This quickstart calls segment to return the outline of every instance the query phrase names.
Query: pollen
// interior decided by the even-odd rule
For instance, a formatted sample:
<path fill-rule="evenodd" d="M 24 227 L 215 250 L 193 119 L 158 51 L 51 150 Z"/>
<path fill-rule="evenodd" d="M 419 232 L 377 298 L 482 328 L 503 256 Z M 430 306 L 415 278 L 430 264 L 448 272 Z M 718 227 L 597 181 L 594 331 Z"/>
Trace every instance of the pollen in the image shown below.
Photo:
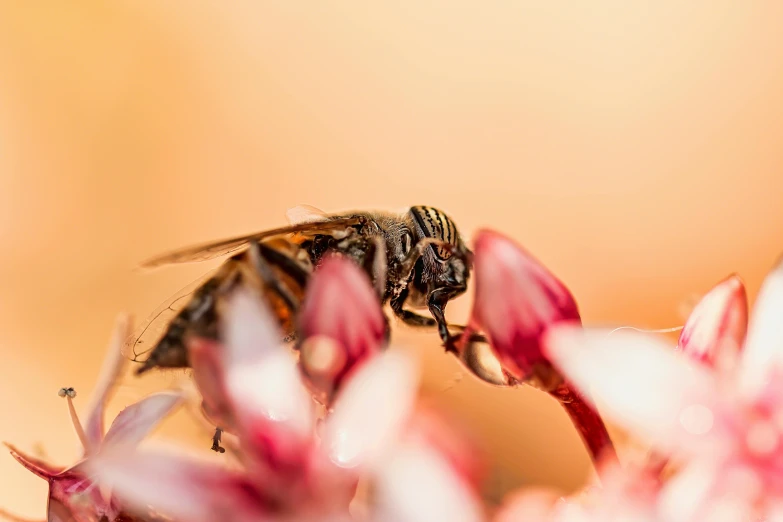
<path fill-rule="evenodd" d="M 58 392 L 59 397 L 64 397 L 75 398 L 77 394 L 73 387 L 62 387 Z"/>

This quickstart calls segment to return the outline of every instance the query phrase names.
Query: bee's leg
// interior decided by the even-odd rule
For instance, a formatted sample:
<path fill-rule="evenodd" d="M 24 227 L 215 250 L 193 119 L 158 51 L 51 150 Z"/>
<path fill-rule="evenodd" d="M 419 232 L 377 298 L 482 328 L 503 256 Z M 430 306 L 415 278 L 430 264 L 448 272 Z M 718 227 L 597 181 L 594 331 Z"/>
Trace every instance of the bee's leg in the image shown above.
<path fill-rule="evenodd" d="M 427 317 L 405 309 L 404 306 L 408 296 L 408 290 L 406 286 L 390 301 L 390 305 L 395 315 L 407 325 L 417 327 L 433 327 L 438 323 L 431 317 Z"/>
<path fill-rule="evenodd" d="M 267 260 L 270 264 L 277 266 L 295 281 L 300 287 L 304 288 L 311 274 L 308 270 L 304 268 L 295 260 L 288 255 L 263 243 L 256 243 L 259 252 L 263 258 Z"/>
<path fill-rule="evenodd" d="M 380 236 L 375 236 L 369 242 L 367 255 L 364 261 L 364 270 L 369 276 L 375 287 L 375 289 L 380 299 L 384 299 L 386 293 L 387 267 L 386 246 L 384 241 Z"/>
<path fill-rule="evenodd" d="M 443 343 L 448 346 L 452 336 L 449 330 L 449 325 L 445 317 L 445 306 L 449 299 L 452 295 L 464 291 L 464 288 L 440 288 L 431 292 L 428 297 L 428 307 L 438 326 L 438 331 Z"/>
<path fill-rule="evenodd" d="M 438 325 L 438 331 L 446 351 L 456 352 L 456 343 L 462 336 L 467 327 L 462 325 L 449 324 L 445 317 L 445 307 L 452 295 L 464 292 L 464 288 L 455 287 L 453 288 L 441 288 L 431 292 L 428 298 L 428 307 Z M 474 342 L 487 343 L 488 341 L 484 335 L 470 331 L 469 342 Z M 449 329 L 455 329 L 459 332 L 452 335 Z"/>
<path fill-rule="evenodd" d="M 437 324 L 436 320 L 405 309 L 404 305 L 409 295 L 408 286 L 414 278 L 414 268 L 416 263 L 428 247 L 434 244 L 442 244 L 443 242 L 433 239 L 425 239 L 417 243 L 402 262 L 400 269 L 400 274 L 408 274 L 407 280 L 405 281 L 396 289 L 395 294 L 390 301 L 390 305 L 395 315 L 406 324 L 415 327 L 433 327 Z"/>
<path fill-rule="evenodd" d="M 220 445 L 221 440 L 223 431 L 223 428 L 217 427 L 213 436 L 212 441 L 212 445 L 211 449 L 216 452 L 223 453 L 225 452 L 225 448 Z"/>
<path fill-rule="evenodd" d="M 284 258 L 293 263 L 287 256 L 275 250 L 254 241 L 250 243 L 250 257 L 252 264 L 263 283 L 271 288 L 274 292 L 278 294 L 293 315 L 299 310 L 299 301 L 284 282 L 280 280 L 272 268 L 270 261 L 274 260 L 276 265 L 285 270 L 281 265 L 280 261 L 275 254 L 279 254 L 280 258 Z M 272 259 L 269 258 L 271 253 Z"/>

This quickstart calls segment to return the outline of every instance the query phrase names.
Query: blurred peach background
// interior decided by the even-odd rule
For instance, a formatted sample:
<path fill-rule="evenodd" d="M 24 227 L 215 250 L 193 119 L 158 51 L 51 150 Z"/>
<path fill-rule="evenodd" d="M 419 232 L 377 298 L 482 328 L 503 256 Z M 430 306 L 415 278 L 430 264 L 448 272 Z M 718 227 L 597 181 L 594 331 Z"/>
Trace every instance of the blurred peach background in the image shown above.
<path fill-rule="evenodd" d="M 740 272 L 754 298 L 761 280 L 782 249 L 783 45 L 779 30 L 783 7 L 780 2 L 625 2 L 618 0 L 567 3 L 522 0 L 479 4 L 465 1 L 339 2 L 0 2 L 0 320 L 2 394 L 0 438 L 68 465 L 78 453 L 63 401 L 55 395 L 60 386 L 75 386 L 82 407 L 96 376 L 116 313 L 126 309 L 142 319 L 178 289 L 216 264 L 187 265 L 146 273 L 132 270 L 139 260 L 173 247 L 284 224 L 285 209 L 304 202 L 328 211 L 432 205 L 446 209 L 469 237 L 479 226 L 495 227 L 516 238 L 559 274 L 577 296 L 585 321 L 659 328 L 680 325 L 689 302 L 731 271 Z M 427 391 L 460 416 L 480 438 L 494 463 L 486 494 L 494 500 L 509 488 L 525 484 L 550 485 L 568 491 L 580 485 L 591 468 L 588 457 L 564 413 L 548 398 L 530 389 L 498 390 L 478 384 L 438 348 L 433 335 L 401 330 L 395 338 L 423 360 Z M 2 453 L 0 457 L 0 506 L 31 518 L 44 514 L 46 485 Z M 112 404 L 111 415 L 167 378 L 126 379 Z M 206 449 L 204 435 L 184 412 L 165 425 L 158 436 L 188 438 Z M 464 320 L 471 299 L 464 297 L 450 307 L 451 320 Z"/>

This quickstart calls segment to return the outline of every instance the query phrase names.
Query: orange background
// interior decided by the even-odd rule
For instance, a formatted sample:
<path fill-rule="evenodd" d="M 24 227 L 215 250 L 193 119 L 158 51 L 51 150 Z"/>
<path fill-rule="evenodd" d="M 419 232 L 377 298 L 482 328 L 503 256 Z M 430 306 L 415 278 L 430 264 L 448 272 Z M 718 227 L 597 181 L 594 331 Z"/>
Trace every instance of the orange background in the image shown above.
<path fill-rule="evenodd" d="M 0 345 L 3 355 L 0 437 L 31 451 L 40 446 L 56 461 L 69 464 L 76 455 L 76 441 L 57 389 L 71 385 L 81 392 L 76 405 L 82 406 L 95 379 L 115 313 L 125 309 L 143 318 L 179 288 L 215 264 L 189 265 L 145 274 L 131 270 L 137 261 L 172 247 L 283 224 L 285 209 L 304 202 L 330 211 L 432 205 L 448 210 L 468 237 L 480 226 L 494 227 L 516 238 L 558 273 L 578 298 L 586 324 L 609 323 L 655 328 L 679 325 L 691 299 L 734 270 L 743 275 L 753 298 L 763 276 L 779 254 L 783 221 L 783 42 L 779 35 L 783 4 L 772 1 L 623 2 L 607 0 L 563 3 L 527 0 L 514 2 L 412 1 L 378 3 L 350 2 L 0 2 Z M 460 415 L 480 437 L 496 466 L 487 489 L 491 498 L 519 484 L 547 484 L 571 491 L 585 479 L 590 460 L 564 413 L 546 397 L 530 389 L 497 390 L 457 377 L 459 365 L 440 351 L 432 335 L 403 331 L 395 337 L 423 359 L 427 389 Z M 0 506 L 28 516 L 42 516 L 46 484 L 0 454 Z M 125 379 L 110 414 L 171 378 L 149 377 L 142 381 Z M 204 436 L 183 412 L 161 429 L 160 436 L 187 436 L 205 446 Z M 451 320 L 463 321 L 470 305 L 468 296 L 450 306 Z"/>

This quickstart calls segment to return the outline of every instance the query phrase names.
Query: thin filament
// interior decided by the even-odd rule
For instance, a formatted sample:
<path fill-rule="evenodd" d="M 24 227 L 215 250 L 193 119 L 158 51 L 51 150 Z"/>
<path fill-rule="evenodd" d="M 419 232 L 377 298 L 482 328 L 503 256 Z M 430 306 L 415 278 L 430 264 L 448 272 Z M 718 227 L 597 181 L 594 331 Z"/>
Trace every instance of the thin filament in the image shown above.
<path fill-rule="evenodd" d="M 73 405 L 72 398 L 69 396 L 65 396 L 68 404 L 69 411 L 73 425 L 77 435 L 81 442 L 86 452 L 90 451 L 91 446 Z"/>
<path fill-rule="evenodd" d="M 607 337 L 620 330 L 629 329 L 643 333 L 670 333 L 683 330 L 684 326 L 680 326 L 667 328 L 655 329 L 644 329 L 631 326 L 622 326 L 614 329 L 610 331 L 607 335 Z"/>

